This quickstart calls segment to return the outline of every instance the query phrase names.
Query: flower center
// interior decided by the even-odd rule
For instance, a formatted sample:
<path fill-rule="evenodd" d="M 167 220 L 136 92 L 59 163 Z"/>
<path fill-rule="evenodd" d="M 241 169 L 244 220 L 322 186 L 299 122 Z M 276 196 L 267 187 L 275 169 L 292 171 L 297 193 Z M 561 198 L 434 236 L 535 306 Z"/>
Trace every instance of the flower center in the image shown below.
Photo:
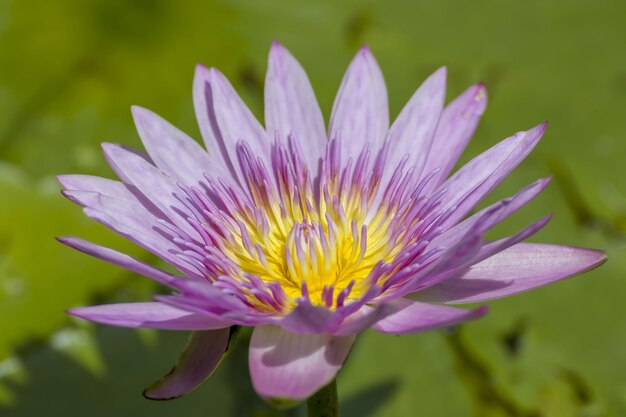
<path fill-rule="evenodd" d="M 364 149 L 356 160 L 349 159 L 341 170 L 334 141 L 330 141 L 318 175 L 314 180 L 300 155 L 291 137 L 287 147 L 276 145 L 273 151 L 270 175 L 262 160 L 255 158 L 244 141 L 238 147 L 238 154 L 245 180 L 247 194 L 216 179 L 207 178 L 210 200 L 204 199 L 203 231 L 207 236 L 207 249 L 211 262 L 207 277 L 218 285 L 243 295 L 247 303 L 262 310 L 291 310 L 299 297 L 305 297 L 313 304 L 332 308 L 341 307 L 346 301 L 361 298 L 373 285 L 384 286 L 392 285 L 388 278 L 421 255 L 425 247 L 422 236 L 426 224 L 421 220 L 428 211 L 429 201 L 410 191 L 411 171 L 403 174 L 401 165 L 383 190 L 379 189 L 386 148 L 382 150 L 371 165 L 369 149 Z M 201 198 L 200 193 L 187 190 L 197 199 Z"/>

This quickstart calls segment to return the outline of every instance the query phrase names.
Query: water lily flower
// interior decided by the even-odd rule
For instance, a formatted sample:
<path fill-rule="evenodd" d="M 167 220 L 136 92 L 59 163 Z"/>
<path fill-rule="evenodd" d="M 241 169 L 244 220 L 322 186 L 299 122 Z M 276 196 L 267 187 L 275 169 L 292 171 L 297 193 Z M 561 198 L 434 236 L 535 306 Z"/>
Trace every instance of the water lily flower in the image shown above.
<path fill-rule="evenodd" d="M 596 267 L 606 259 L 601 251 L 565 246 L 522 242 L 546 225 L 549 215 L 514 234 L 492 242 L 484 234 L 539 194 L 550 180 L 540 179 L 512 196 L 471 214 L 475 207 L 531 152 L 545 131 L 545 123 L 513 135 L 479 155 L 450 175 L 485 110 L 488 95 L 482 83 L 471 87 L 445 106 L 446 68 L 439 69 L 420 86 L 393 123 L 389 123 L 387 94 L 383 76 L 369 48 L 359 49 L 340 84 L 327 129 L 314 93 L 303 68 L 281 44 L 272 44 L 265 84 L 265 127 L 259 123 L 224 76 L 214 68 L 197 67 L 193 87 L 194 106 L 205 148 L 149 110 L 134 106 L 131 111 L 146 152 L 105 142 L 104 155 L 121 181 L 82 175 L 60 175 L 64 195 L 84 208 L 85 214 L 164 260 L 179 272 L 169 273 L 114 250 L 72 237 L 59 238 L 68 246 L 154 280 L 172 289 L 171 294 L 154 296 L 154 301 L 93 306 L 69 310 L 70 314 L 99 323 L 116 326 L 195 331 L 176 369 L 144 393 L 150 398 L 162 399 L 179 396 L 195 388 L 215 369 L 232 342 L 234 330 L 242 326 L 254 327 L 249 345 L 249 369 L 255 391 L 264 398 L 303 401 L 334 380 L 349 353 L 357 334 L 367 329 L 397 335 L 415 333 L 455 325 L 484 316 L 488 308 L 461 309 L 456 304 L 482 302 L 530 290 Z"/>

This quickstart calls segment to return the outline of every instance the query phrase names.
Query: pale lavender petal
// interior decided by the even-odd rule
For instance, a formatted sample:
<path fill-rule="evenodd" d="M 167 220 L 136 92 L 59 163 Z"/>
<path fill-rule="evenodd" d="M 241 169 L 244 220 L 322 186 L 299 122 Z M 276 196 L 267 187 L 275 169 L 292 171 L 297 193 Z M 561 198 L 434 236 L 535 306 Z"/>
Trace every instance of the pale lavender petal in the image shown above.
<path fill-rule="evenodd" d="M 212 171 L 216 177 L 227 178 L 236 178 L 236 173 L 230 161 L 230 158 L 217 123 L 212 100 L 212 91 L 209 79 L 210 70 L 202 65 L 197 64 L 193 82 L 193 100 L 195 113 L 201 135 L 206 146 L 211 163 Z"/>
<path fill-rule="evenodd" d="M 117 199 L 134 203 L 138 203 L 138 199 L 129 189 L 127 185 L 122 182 L 100 177 L 87 175 L 60 175 L 56 177 L 66 190 L 71 190 L 92 192 L 96 192 L 103 195 Z"/>
<path fill-rule="evenodd" d="M 290 333 L 276 326 L 261 326 L 254 329 L 250 343 L 249 356 L 249 366 L 252 382 L 255 390 L 262 397 L 272 399 L 304 400 L 334 379 L 351 349 L 356 336 L 346 336 L 340 337 L 327 334 L 311 335 L 299 335 Z"/>
<path fill-rule="evenodd" d="M 146 398 L 156 400 L 166 400 L 176 398 L 193 391 L 215 371 L 231 348 L 231 337 L 233 333 L 232 327 L 222 329 L 194 332 L 177 362 L 168 374 L 144 390 L 143 394 Z"/>
<path fill-rule="evenodd" d="M 208 69 L 198 65 L 194 83 L 194 102 L 198 119 L 207 150 L 211 154 L 221 152 L 227 166 L 233 169 L 240 179 L 244 180 L 237 155 L 237 145 L 241 140 L 246 141 L 254 154 L 260 157 L 267 163 L 270 159 L 271 142 L 264 129 L 239 96 L 224 75 L 214 68 Z"/>
<path fill-rule="evenodd" d="M 606 261 L 606 255 L 601 251 L 572 247 L 545 244 L 527 243 L 519 243 L 474 265 L 463 276 L 445 280 L 428 289 L 411 295 L 411 299 L 430 302 L 461 303 L 480 302 L 503 297 L 530 290 L 566 278 L 585 272 L 598 266 Z"/>
<path fill-rule="evenodd" d="M 302 151 L 302 155 L 305 159 L 311 172 L 316 173 L 325 150 L 327 140 L 323 117 L 315 95 L 305 71 L 288 50 L 274 40 L 269 56 L 268 68 L 265 83 L 265 117 L 266 129 L 269 137 L 274 137 L 276 131 L 283 142 L 290 134 L 294 135 Z"/>
<path fill-rule="evenodd" d="M 464 322 L 474 320 L 480 318 L 489 311 L 485 305 L 472 310 L 466 310 L 453 307 L 411 301 L 404 299 L 399 299 L 392 302 L 398 309 L 398 311 L 379 321 L 371 327 L 375 330 L 383 333 L 398 334 L 396 335 L 423 332 L 444 327 L 454 326 Z"/>
<path fill-rule="evenodd" d="M 205 150 L 193 139 L 151 111 L 133 105 L 132 112 L 138 133 L 148 153 L 158 168 L 174 179 L 190 186 L 196 186 L 203 178 L 204 173 L 214 175 L 212 162 Z"/>
<path fill-rule="evenodd" d="M 309 302 L 301 301 L 292 312 L 280 320 L 279 325 L 285 330 L 292 333 L 301 334 L 318 334 L 328 331 L 334 322 L 335 315 L 329 309 L 319 306 L 314 306 Z"/>
<path fill-rule="evenodd" d="M 441 185 L 441 189 L 445 189 L 447 193 L 443 196 L 441 209 L 455 208 L 452 214 L 441 226 L 449 226 L 455 224 L 467 214 L 525 158 L 538 142 L 545 130 L 546 124 L 544 123 L 526 132 L 520 132 L 498 144 L 475 158 L 464 166 L 449 179 Z"/>
<path fill-rule="evenodd" d="M 373 151 L 377 151 L 381 146 L 386 136 L 389 126 L 388 104 L 386 88 L 383 76 L 377 63 L 369 48 L 363 47 L 357 54 L 351 63 L 343 79 L 333 106 L 329 126 L 329 139 L 339 139 L 341 160 L 345 163 L 351 158 L 355 159 L 362 151 L 365 145 L 369 145 Z"/>
<path fill-rule="evenodd" d="M 479 251 L 474 253 L 470 256 L 464 257 L 461 263 L 455 259 L 450 262 L 440 262 L 443 266 L 431 272 L 428 277 L 419 281 L 419 289 L 425 289 L 445 280 L 462 275 L 473 265 L 487 258 L 529 238 L 543 228 L 551 218 L 550 214 L 526 227 L 514 235 L 503 239 L 485 244 L 481 247 Z"/>
<path fill-rule="evenodd" d="M 429 153 L 434 135 L 438 125 L 445 98 L 446 88 L 446 68 L 444 67 L 435 72 L 418 88 L 392 125 L 389 132 L 389 149 L 386 164 L 388 166 L 383 177 L 382 184 L 386 184 L 385 175 L 388 179 L 404 157 L 408 155 L 407 167 L 415 167 L 414 175 L 419 176 Z"/>
<path fill-rule="evenodd" d="M 102 246 L 74 237 L 58 237 L 57 240 L 66 245 L 89 255 L 121 267 L 136 273 L 153 279 L 161 283 L 168 285 L 172 283 L 177 277 L 173 275 L 154 267 L 128 255 L 106 247 Z"/>
<path fill-rule="evenodd" d="M 331 333 L 336 336 L 344 336 L 357 334 L 369 328 L 377 322 L 397 312 L 399 307 L 392 303 L 385 303 L 371 307 L 364 304 L 359 310 L 345 318 L 345 320 L 335 329 Z"/>
<path fill-rule="evenodd" d="M 137 303 L 124 303 L 92 306 L 72 309 L 66 311 L 71 315 L 95 322 L 119 327 L 146 328 L 173 330 L 209 330 L 229 327 L 232 323 L 212 317 L 179 309 L 160 302 L 141 302 Z"/>
<path fill-rule="evenodd" d="M 532 200 L 540 193 L 541 193 L 550 182 L 551 178 L 545 178 L 536 181 L 521 190 L 512 197 L 500 201 L 474 214 L 465 220 L 452 227 L 433 239 L 431 243 L 432 247 L 442 246 L 447 247 L 460 236 L 464 235 L 468 231 L 488 212 L 494 209 L 498 206 L 503 206 L 501 211 L 498 217 L 494 218 L 490 226 L 491 228 L 505 219 Z"/>
<path fill-rule="evenodd" d="M 157 218 L 142 206 L 132 202 L 120 200 L 93 192 L 64 190 L 63 194 L 71 200 L 85 207 L 84 211 L 87 216 L 98 221 L 123 236 L 170 262 L 177 260 L 172 252 L 178 248 L 158 232 Z"/>
<path fill-rule="evenodd" d="M 184 206 L 175 196 L 184 194 L 173 179 L 167 177 L 156 167 L 130 152 L 118 146 L 104 143 L 103 148 L 108 159 L 114 163 L 114 169 L 131 183 L 152 203 L 166 215 L 172 223 L 193 238 L 200 238 L 197 232 L 186 219 L 188 210 Z"/>
<path fill-rule="evenodd" d="M 435 169 L 439 169 L 424 191 L 428 191 L 442 183 L 451 171 L 471 138 L 486 107 L 487 101 L 487 91 L 483 84 L 479 84 L 471 87 L 445 107 L 441 116 L 429 154 L 423 171 L 426 175 Z"/>

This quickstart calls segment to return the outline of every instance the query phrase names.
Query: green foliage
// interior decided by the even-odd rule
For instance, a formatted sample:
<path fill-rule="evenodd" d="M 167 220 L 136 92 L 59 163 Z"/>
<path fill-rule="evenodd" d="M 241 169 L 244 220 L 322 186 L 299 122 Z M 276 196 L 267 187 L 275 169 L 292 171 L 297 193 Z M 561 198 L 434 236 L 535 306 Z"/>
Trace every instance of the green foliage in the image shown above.
<path fill-rule="evenodd" d="M 536 240 L 606 248 L 611 259 L 605 266 L 587 275 L 528 294 L 492 303 L 490 316 L 455 333 L 392 337 L 368 332 L 362 336 L 338 381 L 342 412 L 355 416 L 601 417 L 626 414 L 626 361 L 622 350 L 626 342 L 626 315 L 621 313 L 625 289 L 626 181 L 622 166 L 626 148 L 626 55 L 624 51 L 626 3 L 607 0 L 506 2 L 410 1 L 237 1 L 59 0 L 0 0 L 0 268 L 0 401 L 14 404 L 0 412 L 18 416 L 49 415 L 195 415 L 279 416 L 254 396 L 247 374 L 245 339 L 210 380 L 194 395 L 169 403 L 152 403 L 141 398 L 140 389 L 171 366 L 185 338 L 177 333 L 137 333 L 126 330 L 74 326 L 64 314 L 65 309 L 98 301 L 145 299 L 156 289 L 144 280 L 55 243 L 54 236 L 73 234 L 147 258 L 145 253 L 85 218 L 80 210 L 60 196 L 53 176 L 62 173 L 84 173 L 111 176 L 97 144 L 107 140 L 139 146 L 128 109 L 132 103 L 148 107 L 198 138 L 191 102 L 191 81 L 196 61 L 222 69 L 258 115 L 262 115 L 262 87 L 266 55 L 272 38 L 285 43 L 306 67 L 327 116 L 343 71 L 359 44 L 368 43 L 383 66 L 394 116 L 423 79 L 438 66 L 448 65 L 450 97 L 477 80 L 487 83 L 491 103 L 465 159 L 514 132 L 548 119 L 551 125 L 541 145 L 495 194 L 506 196 L 540 176 L 554 175 L 555 181 L 542 197 L 498 230 L 508 233 L 551 211 L 555 218 Z M 288 415 L 302 415 L 302 408 Z"/>

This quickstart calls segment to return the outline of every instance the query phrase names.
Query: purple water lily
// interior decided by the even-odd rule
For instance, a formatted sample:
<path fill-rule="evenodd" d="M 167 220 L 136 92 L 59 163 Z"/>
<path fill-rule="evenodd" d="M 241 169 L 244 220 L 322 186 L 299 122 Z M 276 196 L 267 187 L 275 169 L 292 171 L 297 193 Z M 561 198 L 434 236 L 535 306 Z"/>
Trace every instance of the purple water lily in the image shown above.
<path fill-rule="evenodd" d="M 510 237 L 486 242 L 484 234 L 540 193 L 550 181 L 542 178 L 511 197 L 468 215 L 530 152 L 544 133 L 545 123 L 507 138 L 448 176 L 473 133 L 486 106 L 487 96 L 484 85 L 473 85 L 444 108 L 446 69 L 439 69 L 421 85 L 390 127 L 385 82 L 373 55 L 366 47 L 357 52 L 344 77 L 332 109 L 328 130 L 306 74 L 294 57 L 277 42 L 271 48 L 265 86 L 265 128 L 258 122 L 220 71 L 197 66 L 193 89 L 195 110 L 206 149 L 152 112 L 135 106 L 132 113 L 147 153 L 114 144 L 103 144 L 105 156 L 121 181 L 81 175 L 59 176 L 65 196 L 84 207 L 84 213 L 159 257 L 180 272 L 171 274 L 109 248 L 71 237 L 59 238 L 66 245 L 160 282 L 174 291 L 151 302 L 104 305 L 73 309 L 69 313 L 95 322 L 117 326 L 195 331 L 181 363 L 169 375 L 146 391 L 148 398 L 176 398 L 196 387 L 214 370 L 229 347 L 236 326 L 254 326 L 249 349 L 249 368 L 254 388 L 262 398 L 300 400 L 308 398 L 335 378 L 360 331 L 370 328 L 382 333 L 407 334 L 451 326 L 483 316 L 487 307 L 465 310 L 451 305 L 481 302 L 522 292 L 586 271 L 606 260 L 598 250 L 522 242 L 543 227 L 550 217 L 541 219 Z"/>

